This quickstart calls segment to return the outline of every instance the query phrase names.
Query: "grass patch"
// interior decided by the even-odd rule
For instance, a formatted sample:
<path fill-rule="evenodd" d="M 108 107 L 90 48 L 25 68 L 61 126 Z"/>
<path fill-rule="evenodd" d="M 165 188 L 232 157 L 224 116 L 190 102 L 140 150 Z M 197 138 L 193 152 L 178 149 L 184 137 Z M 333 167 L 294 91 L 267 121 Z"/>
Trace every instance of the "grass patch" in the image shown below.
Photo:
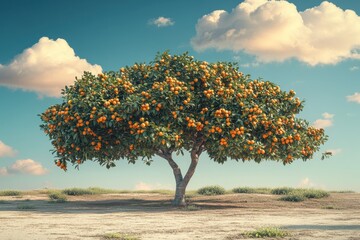
<path fill-rule="evenodd" d="M 264 227 L 262 228 L 256 229 L 256 230 L 243 233 L 242 235 L 246 237 L 255 238 L 282 238 L 290 235 L 289 234 L 287 231 L 286 231 L 276 227 Z"/>
<path fill-rule="evenodd" d="M 127 191 L 130 193 L 147 193 L 160 194 L 169 195 L 174 194 L 174 191 L 170 190 L 160 189 L 156 190 L 143 190 Z"/>
<path fill-rule="evenodd" d="M 279 199 L 283 201 L 296 202 L 300 202 L 305 200 L 306 199 L 303 195 L 297 194 L 291 194 L 283 196 Z"/>
<path fill-rule="evenodd" d="M 271 194 L 278 195 L 287 195 L 293 192 L 295 189 L 287 187 L 282 187 L 280 188 L 275 188 L 271 190 Z"/>
<path fill-rule="evenodd" d="M 355 191 L 349 190 L 342 190 L 338 191 L 329 191 L 332 193 L 357 193 Z"/>
<path fill-rule="evenodd" d="M 28 210 L 35 209 L 35 207 L 31 205 L 25 204 L 21 204 L 23 205 L 19 205 L 18 204 L 17 209 L 22 210 Z"/>
<path fill-rule="evenodd" d="M 67 198 L 65 194 L 60 192 L 51 192 L 53 193 L 49 193 L 48 196 L 51 202 L 62 203 L 66 202 L 67 200 Z"/>
<path fill-rule="evenodd" d="M 124 240 L 139 240 L 141 239 L 137 236 L 132 234 L 118 233 L 109 233 L 105 234 L 101 237 L 104 239 L 113 240 L 111 239 Z"/>
<path fill-rule="evenodd" d="M 250 193 L 263 194 L 270 194 L 271 190 L 272 189 L 266 188 L 258 188 L 242 187 L 239 187 L 232 189 L 232 192 L 235 193 L 245 193 L 252 194 Z"/>
<path fill-rule="evenodd" d="M 0 191 L 0 196 L 21 196 L 22 194 L 22 192 L 21 191 L 11 190 L 2 190 L 4 191 Z"/>
<path fill-rule="evenodd" d="M 62 190 L 62 194 L 63 193 L 67 195 L 77 196 L 84 195 L 90 195 L 101 194 L 116 193 L 116 191 L 114 190 L 99 188 L 95 187 L 91 187 L 86 189 L 84 188 L 71 188 Z"/>
<path fill-rule="evenodd" d="M 201 195 L 208 195 L 206 196 L 213 195 L 222 195 L 226 193 L 226 191 L 223 187 L 219 186 L 208 186 L 198 189 L 197 193 Z"/>

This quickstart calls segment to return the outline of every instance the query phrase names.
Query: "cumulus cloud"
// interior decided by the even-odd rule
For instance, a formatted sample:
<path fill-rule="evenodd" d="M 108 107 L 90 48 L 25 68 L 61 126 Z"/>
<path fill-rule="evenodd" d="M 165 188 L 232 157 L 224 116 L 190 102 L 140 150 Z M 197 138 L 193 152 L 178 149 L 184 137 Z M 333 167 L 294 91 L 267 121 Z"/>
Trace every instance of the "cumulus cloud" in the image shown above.
<path fill-rule="evenodd" d="M 80 57 L 76 56 L 74 51 L 64 39 L 53 40 L 43 36 L 39 41 L 30 48 L 26 49 L 19 55 L 8 65 L 0 65 L 0 85 L 10 87 L 8 88 L 21 89 L 27 91 L 32 91 L 38 93 L 40 96 L 61 97 L 61 89 L 63 89 L 65 85 L 71 85 L 74 81 L 76 76 L 81 77 L 84 71 L 89 71 L 95 74 L 102 72 L 101 66 L 88 63 L 86 59 L 81 59 Z"/>
<path fill-rule="evenodd" d="M 303 188 L 312 188 L 316 186 L 307 176 L 306 178 L 302 179 L 298 185 L 298 187 Z"/>
<path fill-rule="evenodd" d="M 347 95 L 347 100 L 350 102 L 354 102 L 360 104 L 360 93 L 357 92 L 352 95 L 348 96 Z"/>
<path fill-rule="evenodd" d="M 331 119 L 336 115 L 332 114 L 326 112 L 321 115 L 326 119 Z"/>
<path fill-rule="evenodd" d="M 8 167 L 4 167 L 0 168 L 0 175 L 20 174 L 39 175 L 43 175 L 49 172 L 46 168 L 45 168 L 39 163 L 31 159 L 25 159 L 23 160 L 17 160 L 15 163 Z"/>
<path fill-rule="evenodd" d="M 330 149 L 326 150 L 326 152 L 330 152 L 333 154 L 331 155 L 336 155 L 342 152 L 342 149 L 338 148 L 336 149 Z"/>
<path fill-rule="evenodd" d="M 14 157 L 16 155 L 16 151 L 11 147 L 7 145 L 0 140 L 0 157 Z"/>
<path fill-rule="evenodd" d="M 149 21 L 150 24 L 155 25 L 158 27 L 165 27 L 174 25 L 174 21 L 172 19 L 160 16 L 160 17 L 156 18 L 158 19 L 153 19 Z"/>
<path fill-rule="evenodd" d="M 333 125 L 333 117 L 336 115 L 332 114 L 326 112 L 322 114 L 323 118 L 324 119 L 317 119 L 312 125 L 313 127 L 318 128 L 325 128 L 329 127 Z"/>
<path fill-rule="evenodd" d="M 151 184 L 143 182 L 140 182 L 136 183 L 136 184 L 134 188 L 136 190 L 146 191 L 158 189 L 169 189 L 169 187 L 158 183 L 154 184 Z"/>
<path fill-rule="evenodd" d="M 353 10 L 344 10 L 327 1 L 323 2 L 318 6 L 299 12 L 294 4 L 286 1 L 250 0 L 245 0 L 230 12 L 222 10 L 217 10 L 203 16 L 196 25 L 196 34 L 191 43 L 195 50 L 200 51 L 211 48 L 219 50 L 231 50 L 237 52 L 242 51 L 256 56 L 258 61 L 264 62 L 277 61 L 281 62 L 287 59 L 295 58 L 310 65 L 325 64 L 334 64 L 349 58 L 360 58 L 360 18 Z"/>

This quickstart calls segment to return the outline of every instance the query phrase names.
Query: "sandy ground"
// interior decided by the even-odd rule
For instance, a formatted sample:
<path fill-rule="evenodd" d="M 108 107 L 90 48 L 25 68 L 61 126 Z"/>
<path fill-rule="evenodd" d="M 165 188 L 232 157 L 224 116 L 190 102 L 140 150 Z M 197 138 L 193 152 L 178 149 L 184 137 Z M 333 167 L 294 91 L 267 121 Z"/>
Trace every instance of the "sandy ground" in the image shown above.
<path fill-rule="evenodd" d="M 208 197 L 201 196 L 189 198 L 191 203 L 201 209 L 196 211 L 191 211 L 172 207 L 169 203 L 172 196 L 157 194 L 109 194 L 103 195 L 70 197 L 67 203 L 50 203 L 46 194 L 27 195 L 20 197 L 0 197 L 0 240 L 17 239 L 67 239 L 103 239 L 104 234 L 118 232 L 138 235 L 142 240 L 175 239 L 214 239 L 221 240 L 246 239 L 238 234 L 264 226 L 278 226 L 287 229 L 292 235 L 283 239 L 299 240 L 329 239 L 340 240 L 360 240 L 360 193 L 333 193 L 328 198 L 295 203 L 279 201 L 278 196 L 255 194 L 236 194 Z M 18 209 L 25 206 L 31 209 Z"/>

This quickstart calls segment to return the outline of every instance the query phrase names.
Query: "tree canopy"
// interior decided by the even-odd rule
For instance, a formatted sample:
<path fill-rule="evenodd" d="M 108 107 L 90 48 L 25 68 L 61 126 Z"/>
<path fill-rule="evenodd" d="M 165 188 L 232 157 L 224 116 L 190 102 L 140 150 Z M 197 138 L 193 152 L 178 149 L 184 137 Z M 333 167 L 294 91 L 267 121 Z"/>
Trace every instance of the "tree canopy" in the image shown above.
<path fill-rule="evenodd" d="M 317 129 L 309 125 L 308 121 L 295 117 L 303 108 L 303 101 L 295 97 L 294 90 L 284 91 L 272 82 L 260 80 L 252 80 L 249 75 L 244 75 L 235 64 L 227 62 L 209 63 L 197 60 L 185 53 L 181 55 L 171 55 L 167 52 L 157 56 L 150 64 L 140 63 L 122 68 L 118 71 L 105 72 L 96 76 L 86 72 L 70 86 L 66 86 L 62 93 L 64 102 L 49 107 L 41 116 L 43 123 L 41 127 L 49 137 L 54 148 L 55 163 L 65 171 L 69 163 L 78 166 L 87 160 L 97 161 L 108 168 L 115 166 L 115 160 L 124 159 L 132 163 L 142 158 L 148 165 L 156 154 L 191 151 L 196 145 L 202 153 L 206 151 L 211 160 L 222 163 L 230 159 L 248 161 L 276 160 L 288 164 L 297 159 L 306 160 L 312 158 L 314 154 L 327 139 L 323 129 Z"/>

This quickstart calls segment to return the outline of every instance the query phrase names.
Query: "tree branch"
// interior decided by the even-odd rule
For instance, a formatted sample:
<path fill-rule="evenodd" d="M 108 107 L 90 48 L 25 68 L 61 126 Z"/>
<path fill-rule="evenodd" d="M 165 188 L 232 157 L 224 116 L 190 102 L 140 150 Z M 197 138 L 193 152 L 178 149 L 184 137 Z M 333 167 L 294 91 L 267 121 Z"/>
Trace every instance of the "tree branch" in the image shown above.
<path fill-rule="evenodd" d="M 172 158 L 172 152 L 166 152 L 163 150 L 158 150 L 156 154 L 161 157 L 167 160 L 169 164 L 173 170 L 174 175 L 176 180 L 176 183 L 181 182 L 183 179 L 182 175 L 181 170 L 178 165 Z"/>
<path fill-rule="evenodd" d="M 193 147 L 191 151 L 191 163 L 185 175 L 183 180 L 185 185 L 187 185 L 194 173 L 199 160 L 199 157 L 204 149 L 204 145 L 205 141 L 203 138 L 200 138 L 200 140 L 196 139 L 194 143 Z"/>

